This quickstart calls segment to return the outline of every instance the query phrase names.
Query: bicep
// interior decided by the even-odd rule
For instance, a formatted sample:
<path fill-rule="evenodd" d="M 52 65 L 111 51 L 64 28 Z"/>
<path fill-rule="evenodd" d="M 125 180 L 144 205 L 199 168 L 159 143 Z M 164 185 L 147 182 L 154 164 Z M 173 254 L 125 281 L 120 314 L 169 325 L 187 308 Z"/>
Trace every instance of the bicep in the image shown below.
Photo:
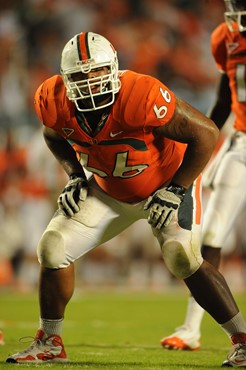
<path fill-rule="evenodd" d="M 65 139 L 54 130 L 53 129 L 46 126 L 44 126 L 43 131 L 43 135 L 46 142 L 49 141 L 64 141 Z"/>
<path fill-rule="evenodd" d="M 174 114 L 170 121 L 164 125 L 158 127 L 153 131 L 155 135 L 163 136 L 173 140 L 185 143 L 189 143 L 193 141 L 197 138 L 201 136 L 202 132 L 210 131 L 214 130 L 215 126 L 213 122 L 208 118 L 196 109 L 187 103 L 177 98 L 175 110 Z"/>
<path fill-rule="evenodd" d="M 45 126 L 43 132 L 44 139 L 46 144 L 56 157 L 57 157 L 59 153 L 59 156 L 63 156 L 62 152 L 66 152 L 68 147 L 70 147 L 70 144 L 60 135 L 54 130 L 50 128 Z"/>

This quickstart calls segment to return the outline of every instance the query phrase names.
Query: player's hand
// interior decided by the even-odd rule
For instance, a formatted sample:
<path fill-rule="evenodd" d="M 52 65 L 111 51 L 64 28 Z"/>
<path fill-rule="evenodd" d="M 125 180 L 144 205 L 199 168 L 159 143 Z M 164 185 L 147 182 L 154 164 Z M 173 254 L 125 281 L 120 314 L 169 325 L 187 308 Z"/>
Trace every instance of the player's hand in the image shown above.
<path fill-rule="evenodd" d="M 57 202 L 59 207 L 66 216 L 73 216 L 80 210 L 79 205 L 78 206 L 79 201 L 85 201 L 87 196 L 88 188 L 88 184 L 86 180 L 82 177 L 75 175 L 71 175 L 69 180 L 59 197 Z"/>
<path fill-rule="evenodd" d="M 157 190 L 152 196 L 150 196 L 144 206 L 144 210 L 149 210 L 148 222 L 150 225 L 158 230 L 160 230 L 164 227 L 168 226 L 171 221 L 173 217 L 175 212 L 179 207 L 184 198 L 185 192 L 186 189 L 181 186 L 174 184 L 170 184 L 169 186 L 162 189 Z"/>

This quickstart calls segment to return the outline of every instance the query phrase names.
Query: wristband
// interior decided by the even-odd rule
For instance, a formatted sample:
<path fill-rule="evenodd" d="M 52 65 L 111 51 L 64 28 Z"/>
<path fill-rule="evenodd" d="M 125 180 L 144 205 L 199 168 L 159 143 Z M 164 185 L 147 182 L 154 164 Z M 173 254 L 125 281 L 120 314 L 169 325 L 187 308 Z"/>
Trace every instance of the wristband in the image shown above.
<path fill-rule="evenodd" d="M 83 173 L 72 173 L 69 177 L 70 180 L 72 180 L 76 178 L 77 177 L 82 178 L 86 181 L 88 180 L 85 178 Z"/>
<path fill-rule="evenodd" d="M 180 185 L 176 184 L 172 182 L 167 186 L 166 190 L 172 192 L 176 195 L 177 195 L 182 201 L 185 195 L 185 193 L 187 189 Z"/>

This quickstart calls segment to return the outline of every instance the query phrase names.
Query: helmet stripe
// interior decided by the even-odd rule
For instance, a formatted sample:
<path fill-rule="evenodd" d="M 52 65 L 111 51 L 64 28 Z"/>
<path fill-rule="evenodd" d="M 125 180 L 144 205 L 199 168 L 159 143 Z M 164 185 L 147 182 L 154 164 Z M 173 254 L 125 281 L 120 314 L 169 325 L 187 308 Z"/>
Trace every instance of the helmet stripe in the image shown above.
<path fill-rule="evenodd" d="M 77 36 L 77 45 L 79 57 L 80 61 L 90 59 L 90 54 L 88 42 L 88 32 L 84 33 L 82 33 L 78 35 Z"/>
<path fill-rule="evenodd" d="M 88 59 L 92 58 L 91 57 L 90 52 L 88 38 L 89 38 L 89 34 L 90 33 L 86 32 L 85 37 L 85 45 L 87 53 Z"/>
<path fill-rule="evenodd" d="M 80 45 L 80 40 L 79 42 L 80 38 L 80 34 L 78 34 L 77 37 L 77 46 L 78 52 L 79 60 L 82 60 L 81 52 Z"/>

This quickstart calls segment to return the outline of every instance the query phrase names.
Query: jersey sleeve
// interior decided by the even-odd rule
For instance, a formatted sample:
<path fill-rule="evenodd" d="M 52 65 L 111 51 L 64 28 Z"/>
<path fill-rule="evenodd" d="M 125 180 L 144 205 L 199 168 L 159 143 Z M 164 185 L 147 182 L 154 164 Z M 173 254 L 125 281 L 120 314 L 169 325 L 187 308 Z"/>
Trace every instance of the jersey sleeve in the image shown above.
<path fill-rule="evenodd" d="M 44 81 L 38 88 L 35 94 L 34 99 L 34 107 L 37 115 L 40 121 L 46 126 L 51 128 L 55 126 L 58 120 L 58 107 L 57 103 L 59 100 L 59 87 L 62 82 L 61 77 L 58 75 Z"/>
<path fill-rule="evenodd" d="M 174 114 L 176 105 L 176 99 L 175 95 L 169 88 L 159 81 L 155 79 L 154 83 L 149 93 L 146 105 L 146 112 L 145 127 L 156 127 L 161 126 L 165 124 L 170 121 Z"/>
<path fill-rule="evenodd" d="M 128 71 L 123 79 L 123 82 L 120 94 L 120 101 L 118 104 L 118 116 L 123 115 L 125 121 L 131 128 L 136 127 L 144 129 L 145 128 L 151 128 L 163 125 L 171 119 L 175 111 L 176 99 L 174 93 L 156 78 L 146 75 L 139 74 Z"/>
<path fill-rule="evenodd" d="M 219 71 L 224 72 L 226 71 L 226 67 L 227 53 L 225 42 L 225 35 L 227 28 L 227 24 L 223 23 L 214 30 L 211 36 L 211 51 L 216 63 L 216 65 Z"/>

